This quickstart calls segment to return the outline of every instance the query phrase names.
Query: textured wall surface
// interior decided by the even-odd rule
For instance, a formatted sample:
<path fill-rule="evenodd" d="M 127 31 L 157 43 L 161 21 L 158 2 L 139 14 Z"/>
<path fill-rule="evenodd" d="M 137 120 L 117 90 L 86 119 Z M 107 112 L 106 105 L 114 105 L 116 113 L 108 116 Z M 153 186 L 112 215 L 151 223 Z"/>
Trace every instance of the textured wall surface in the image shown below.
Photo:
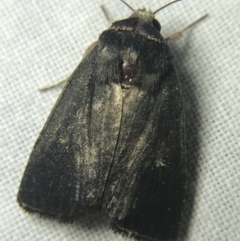
<path fill-rule="evenodd" d="M 73 224 L 66 224 L 25 213 L 16 203 L 16 196 L 23 172 L 33 145 L 62 88 L 57 88 L 44 92 L 39 92 L 38 88 L 66 78 L 74 69 L 80 61 L 86 48 L 97 39 L 100 33 L 107 28 L 108 24 L 99 6 L 104 3 L 112 18 L 117 19 L 126 18 L 131 11 L 118 0 L 104 2 L 96 0 L 82 2 L 75 0 L 62 1 L 52 0 L 33 1 L 1 0 L 0 5 L 0 109 L 0 194 L 0 240 L 10 241 L 35 240 L 43 241 L 50 240 L 93 240 L 118 241 L 125 240 L 108 229 L 106 218 L 99 215 Z M 185 0 L 169 7 L 158 13 L 156 17 L 162 23 L 162 34 L 166 36 L 182 28 L 208 11 L 211 15 L 186 33 L 183 38 L 170 44 L 175 58 L 176 65 L 182 85 L 186 112 L 187 156 L 187 197 L 179 240 L 200 241 L 240 240 L 240 123 L 239 60 L 240 54 L 240 2 L 235 0 L 223 1 L 211 0 Z M 136 8 L 145 6 L 154 10 L 167 2 L 158 0 L 144 1 L 128 0 L 129 4 Z"/>

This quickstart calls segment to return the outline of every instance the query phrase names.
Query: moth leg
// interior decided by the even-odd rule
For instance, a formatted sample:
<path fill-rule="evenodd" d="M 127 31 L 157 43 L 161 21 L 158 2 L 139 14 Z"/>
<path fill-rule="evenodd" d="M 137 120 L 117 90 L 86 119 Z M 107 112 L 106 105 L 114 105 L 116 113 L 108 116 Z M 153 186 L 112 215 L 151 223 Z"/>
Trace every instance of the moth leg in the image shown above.
<path fill-rule="evenodd" d="M 105 5 L 100 5 L 101 9 L 103 12 L 105 17 L 108 22 L 109 25 L 111 25 L 113 21 L 111 19 L 105 7 L 103 6 Z"/>
<path fill-rule="evenodd" d="M 206 14 L 192 22 L 192 23 L 186 26 L 186 27 L 179 31 L 171 34 L 171 35 L 164 39 L 167 41 L 177 40 L 178 39 L 182 37 L 184 32 L 190 28 L 194 25 L 198 23 L 209 15 L 208 13 Z"/>
<path fill-rule="evenodd" d="M 47 86 L 42 87 L 37 90 L 41 91 L 45 91 L 50 89 L 53 88 L 57 87 L 68 81 L 71 77 L 73 75 L 68 76 L 67 78 L 60 81 L 54 84 Z"/>
<path fill-rule="evenodd" d="M 75 69 L 68 77 L 54 84 L 48 86 L 42 87 L 37 90 L 41 91 L 45 91 L 50 89 L 53 88 L 57 87 L 69 81 L 75 72 Z M 83 59 L 90 53 L 97 43 L 97 41 L 96 41 L 92 43 L 86 50 L 83 56 Z"/>

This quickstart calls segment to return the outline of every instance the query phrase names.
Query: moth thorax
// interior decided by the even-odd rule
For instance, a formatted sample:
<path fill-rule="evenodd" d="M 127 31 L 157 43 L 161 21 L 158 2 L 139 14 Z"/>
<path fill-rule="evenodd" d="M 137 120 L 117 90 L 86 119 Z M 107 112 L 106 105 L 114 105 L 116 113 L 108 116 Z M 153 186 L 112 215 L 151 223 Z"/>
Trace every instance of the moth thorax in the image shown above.
<path fill-rule="evenodd" d="M 134 78 L 138 73 L 140 68 L 141 67 L 136 64 L 131 64 L 127 62 L 124 62 L 122 65 L 122 86 L 129 89 L 130 85 L 134 84 Z"/>

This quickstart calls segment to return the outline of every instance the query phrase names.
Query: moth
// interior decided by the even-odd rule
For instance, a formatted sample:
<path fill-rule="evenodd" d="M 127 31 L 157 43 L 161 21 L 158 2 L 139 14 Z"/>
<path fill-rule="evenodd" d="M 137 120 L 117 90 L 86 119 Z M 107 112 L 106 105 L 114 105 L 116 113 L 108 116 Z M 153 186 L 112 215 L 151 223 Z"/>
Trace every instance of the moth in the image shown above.
<path fill-rule="evenodd" d="M 169 4 L 153 12 L 143 9 L 134 10 L 130 5 L 123 1 L 133 12 L 129 18 L 114 22 L 111 27 L 102 33 L 97 41 L 89 47 L 82 61 L 71 76 L 61 94 L 36 142 L 31 154 L 22 179 L 17 199 L 21 207 L 30 212 L 35 212 L 48 217 L 56 218 L 62 221 L 72 221 L 93 213 L 106 212 L 111 220 L 110 226 L 115 232 L 140 240 L 170 240 L 176 237 L 181 220 L 185 196 L 185 182 L 186 178 L 185 169 L 185 125 L 181 86 L 173 62 L 173 57 L 166 40 L 160 33 L 161 27 L 154 14 Z"/>

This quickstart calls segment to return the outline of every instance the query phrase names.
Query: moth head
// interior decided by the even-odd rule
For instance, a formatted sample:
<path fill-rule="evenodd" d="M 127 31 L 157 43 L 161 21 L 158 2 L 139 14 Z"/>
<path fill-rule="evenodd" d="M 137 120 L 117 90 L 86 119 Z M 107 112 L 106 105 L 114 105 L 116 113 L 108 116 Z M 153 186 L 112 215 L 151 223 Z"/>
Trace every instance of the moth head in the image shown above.
<path fill-rule="evenodd" d="M 180 1 L 182 0 L 175 0 L 161 7 L 154 11 L 153 12 L 149 10 L 149 11 L 145 9 L 146 8 L 136 10 L 128 4 L 125 0 L 121 0 L 126 6 L 132 10 L 132 12 L 131 17 L 133 18 L 138 17 L 136 18 L 142 19 L 146 22 L 152 23 L 153 27 L 157 29 L 160 33 L 161 27 L 161 26 L 159 22 L 155 18 L 155 14 L 168 6 L 176 2 Z"/>

